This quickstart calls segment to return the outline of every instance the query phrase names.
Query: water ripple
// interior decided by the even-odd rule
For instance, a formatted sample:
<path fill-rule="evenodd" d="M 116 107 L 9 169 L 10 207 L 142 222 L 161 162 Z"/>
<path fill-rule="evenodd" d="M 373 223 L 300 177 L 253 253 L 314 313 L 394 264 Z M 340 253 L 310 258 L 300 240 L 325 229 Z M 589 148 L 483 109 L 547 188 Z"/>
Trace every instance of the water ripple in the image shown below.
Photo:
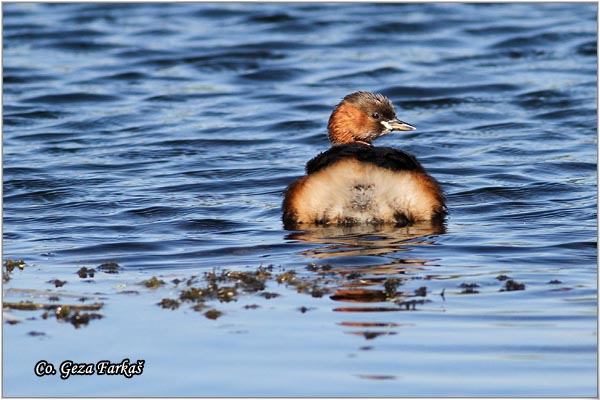
<path fill-rule="evenodd" d="M 30 103 L 41 103 L 51 105 L 58 103 L 66 104 L 73 103 L 86 103 L 109 102 L 119 99 L 119 97 L 117 96 L 105 94 L 96 94 L 92 93 L 74 92 L 76 93 L 55 94 L 38 96 L 26 99 L 23 101 Z"/>
<path fill-rule="evenodd" d="M 3 5 L 3 251 L 5 258 L 26 260 L 43 290 L 52 279 L 68 280 L 73 291 L 105 291 L 104 280 L 72 282 L 77 269 L 112 261 L 122 266 L 122 279 L 143 280 L 139 275 L 200 275 L 215 268 L 246 268 L 268 263 L 337 282 L 328 295 L 297 297 L 296 288 L 249 318 L 233 307 L 223 316 L 251 330 L 274 321 L 289 326 L 268 337 L 287 361 L 276 360 L 287 379 L 273 379 L 271 394 L 315 396 L 304 383 L 327 377 L 328 395 L 397 396 L 397 387 L 383 385 L 390 376 L 403 383 L 403 394 L 462 396 L 594 395 L 587 374 L 594 331 L 597 251 L 597 5 L 589 3 L 405 3 L 273 3 L 257 5 L 244 3 L 8 3 Z M 329 147 L 326 131 L 330 112 L 345 94 L 357 90 L 382 92 L 392 100 L 399 116 L 419 129 L 384 136 L 376 143 L 413 152 L 447 193 L 449 216 L 441 226 L 381 227 L 323 227 L 294 232 L 282 230 L 281 205 L 284 188 L 304 173 L 304 163 Z M 220 384 L 230 365 L 257 365 L 238 358 L 217 356 L 210 341 L 201 349 L 215 363 L 209 384 L 179 372 L 169 352 L 170 367 L 183 379 L 175 395 L 198 395 L 187 388 L 234 387 Z M 170 341 L 182 358 L 212 332 L 186 312 L 170 311 L 155 318 L 173 318 L 201 335 Z M 297 346 L 277 342 L 280 332 L 286 340 L 331 349 L 315 357 L 323 368 L 288 363 L 298 357 Z M 253 376 L 240 369 L 233 372 L 249 395 L 262 395 Z M 35 341 L 21 332 L 11 340 L 30 340 L 13 355 L 30 371 L 30 359 L 20 354 Z M 503 274 L 525 285 L 525 290 L 504 291 Z M 432 358 L 426 351 L 442 332 L 447 343 Z M 396 304 L 388 299 L 393 290 L 398 297 L 431 301 Z M 171 289 L 143 294 L 146 307 Z M 8 375 L 7 382 L 29 389 L 22 375 Z M 42 340 L 74 340 L 82 337 L 79 331 Z M 516 385 L 510 378 L 516 366 L 528 369 Z M 561 367 L 569 350 L 589 358 L 568 360 L 569 368 Z M 355 375 L 382 379 L 367 387 Z M 520 357 L 537 356 L 545 362 L 515 362 Z M 309 262 L 332 268 L 307 270 Z M 227 336 L 228 323 L 213 326 Z M 357 340 L 369 340 L 377 346 L 357 346 Z M 157 389 L 154 383 L 143 380 L 141 388 Z M 120 324 L 112 313 L 105 323 Z M 17 284 L 27 270 L 6 284 Z M 287 310 L 303 309 L 290 318 Z M 57 383 L 47 380 L 44 391 Z M 491 381 L 481 370 L 499 378 Z"/>

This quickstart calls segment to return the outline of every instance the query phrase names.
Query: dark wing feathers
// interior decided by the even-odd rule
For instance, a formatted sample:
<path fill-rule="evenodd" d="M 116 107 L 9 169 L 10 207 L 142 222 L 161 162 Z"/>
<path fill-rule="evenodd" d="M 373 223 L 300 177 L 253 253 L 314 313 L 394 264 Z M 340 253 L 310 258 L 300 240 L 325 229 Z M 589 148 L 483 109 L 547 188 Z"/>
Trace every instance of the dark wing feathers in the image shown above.
<path fill-rule="evenodd" d="M 310 160 L 306 165 L 306 170 L 307 174 L 316 172 L 342 159 L 350 157 L 365 162 L 394 171 L 400 171 L 404 170 L 420 172 L 425 172 L 424 168 L 420 164 L 415 157 L 403 151 L 388 147 L 374 147 L 356 143 L 352 143 L 333 147 Z"/>

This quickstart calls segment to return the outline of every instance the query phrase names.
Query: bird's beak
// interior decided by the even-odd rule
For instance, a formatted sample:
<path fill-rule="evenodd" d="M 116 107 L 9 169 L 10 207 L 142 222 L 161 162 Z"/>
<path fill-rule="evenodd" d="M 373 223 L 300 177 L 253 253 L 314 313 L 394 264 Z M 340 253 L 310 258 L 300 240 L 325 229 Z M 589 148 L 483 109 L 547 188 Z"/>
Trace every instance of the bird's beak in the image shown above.
<path fill-rule="evenodd" d="M 409 131 L 417 129 L 413 126 L 405 122 L 401 121 L 397 119 L 392 119 L 394 120 L 385 121 L 381 121 L 381 124 L 389 131 Z"/>

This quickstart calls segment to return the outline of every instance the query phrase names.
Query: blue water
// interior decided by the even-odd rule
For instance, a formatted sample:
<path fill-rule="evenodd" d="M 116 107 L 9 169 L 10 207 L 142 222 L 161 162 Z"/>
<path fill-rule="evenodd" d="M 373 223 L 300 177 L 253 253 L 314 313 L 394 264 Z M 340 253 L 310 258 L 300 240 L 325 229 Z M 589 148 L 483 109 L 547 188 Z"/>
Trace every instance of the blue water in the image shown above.
<path fill-rule="evenodd" d="M 597 396 L 597 5 L 593 3 L 466 4 L 176 3 L 151 4 L 77 3 L 61 4 L 3 3 L 3 261 L 23 259 L 27 267 L 13 271 L 3 286 L 4 301 L 75 302 L 82 297 L 103 303 L 102 318 L 79 327 L 42 316 L 43 311 L 5 310 L 3 329 L 3 396 Z M 380 92 L 392 99 L 399 117 L 417 127 L 417 131 L 387 135 L 376 143 L 413 152 L 447 193 L 449 214 L 442 230 L 420 226 L 398 229 L 313 229 L 301 232 L 284 231 L 281 221 L 281 191 L 303 173 L 304 163 L 329 146 L 325 130 L 330 112 L 344 95 L 357 90 Z M 177 298 L 179 288 L 172 283 L 215 270 L 251 271 L 271 263 L 277 272 L 292 270 L 307 280 L 319 275 L 305 268 L 310 263 L 332 266 L 331 292 L 318 298 L 270 280 L 267 289 L 281 296 L 269 299 L 251 293 L 231 303 L 211 303 L 224 314 L 214 321 L 184 305 L 173 311 L 155 305 L 163 298 Z M 33 371 L 37 361 L 118 362 L 145 359 L 144 374 L 129 379 L 119 376 L 36 377 Z M 415 309 L 347 294 L 380 289 L 387 278 L 400 279 L 403 294 L 427 289 Z M 119 274 L 98 273 L 86 280 L 75 274 L 81 267 L 94 268 L 110 260 L 123 267 Z M 169 283 L 156 290 L 138 284 L 154 275 Z M 506 291 L 501 274 L 525 285 L 524 290 Z M 68 282 L 60 288 L 48 282 L 55 279 Z"/>

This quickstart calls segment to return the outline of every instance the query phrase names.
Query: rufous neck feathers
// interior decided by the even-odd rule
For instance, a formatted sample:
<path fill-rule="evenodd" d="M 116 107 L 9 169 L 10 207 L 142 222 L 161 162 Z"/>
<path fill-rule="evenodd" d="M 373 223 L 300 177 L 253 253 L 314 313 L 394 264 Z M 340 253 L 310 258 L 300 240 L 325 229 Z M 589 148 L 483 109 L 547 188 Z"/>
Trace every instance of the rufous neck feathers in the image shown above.
<path fill-rule="evenodd" d="M 361 143 L 371 145 L 371 128 L 372 123 L 366 114 L 355 105 L 350 103 L 343 102 L 336 107 L 331 116 L 328 123 L 328 134 L 330 142 L 333 146 L 351 143 Z"/>

